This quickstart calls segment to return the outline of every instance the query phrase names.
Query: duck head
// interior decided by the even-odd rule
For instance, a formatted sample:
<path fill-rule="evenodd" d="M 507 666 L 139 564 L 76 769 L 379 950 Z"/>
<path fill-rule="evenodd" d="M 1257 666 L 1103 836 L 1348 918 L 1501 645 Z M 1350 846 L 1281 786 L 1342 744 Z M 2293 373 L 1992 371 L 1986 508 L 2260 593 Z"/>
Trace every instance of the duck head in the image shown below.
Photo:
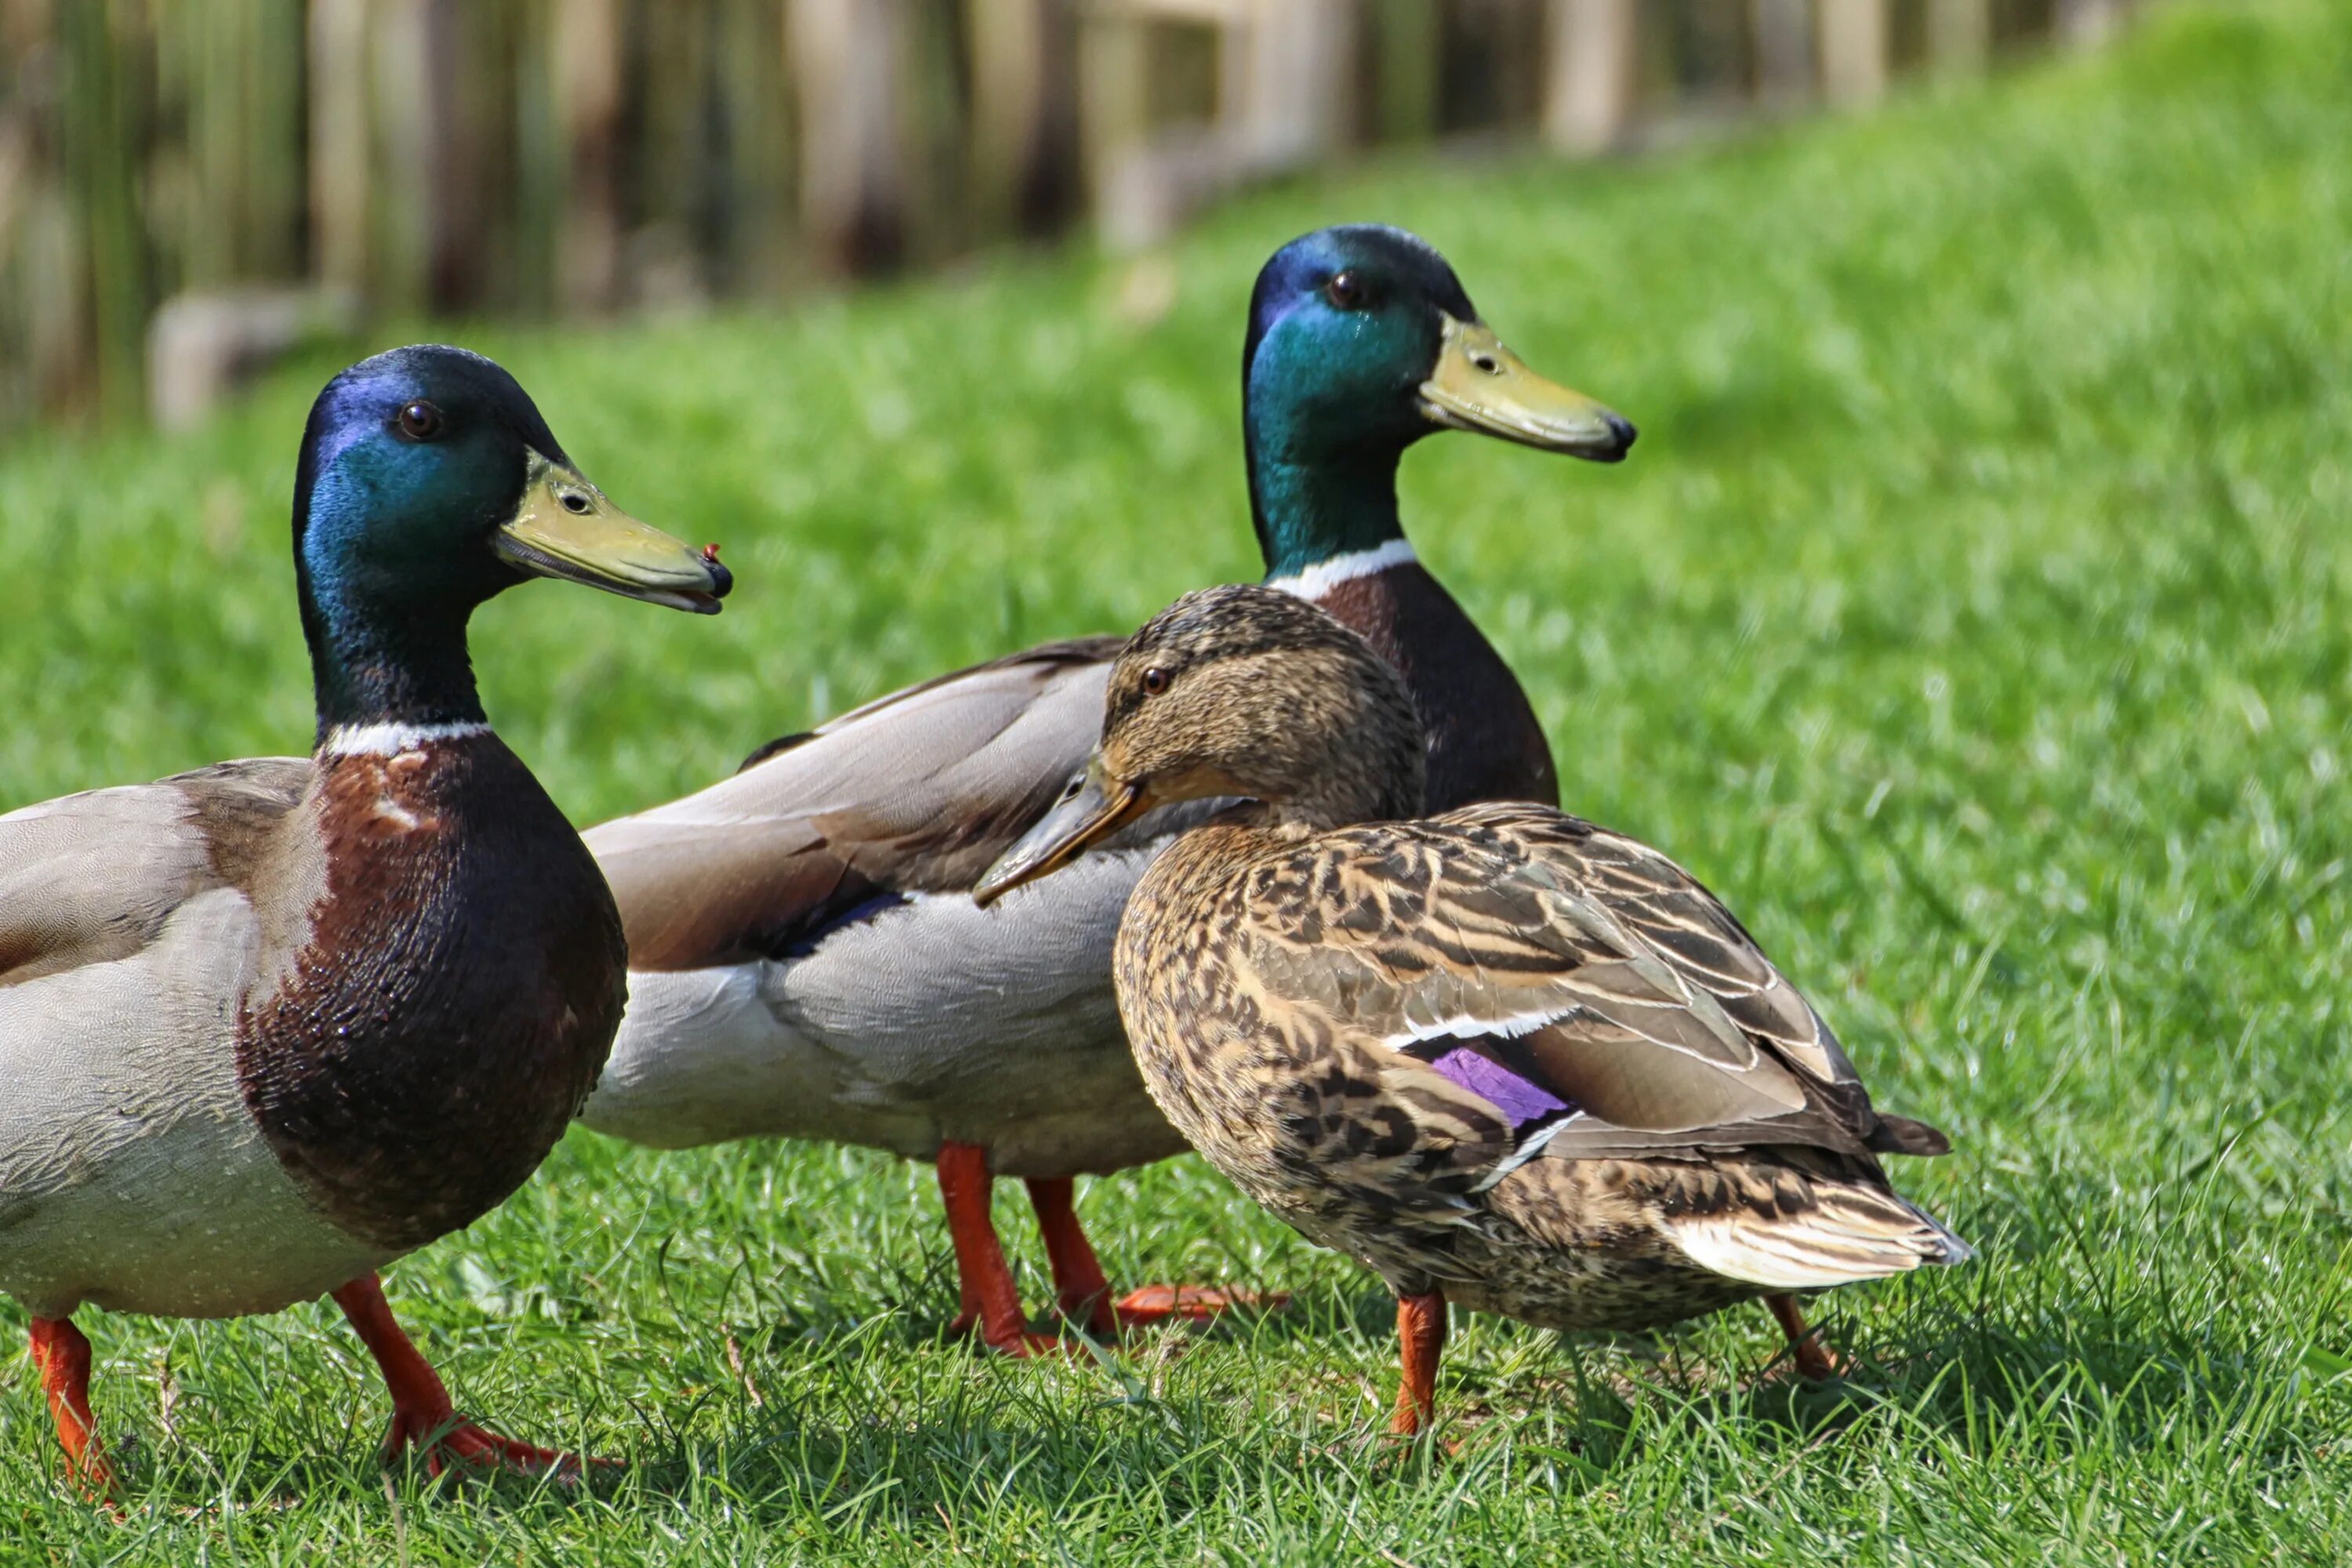
<path fill-rule="evenodd" d="M 519 383 L 494 362 L 458 348 L 423 344 L 389 351 L 352 366 L 330 381 L 312 406 L 298 465 L 293 519 L 297 576 L 317 684 L 321 733 L 333 723 L 388 720 L 419 722 L 480 721 L 463 637 L 470 612 L 495 595 L 531 576 L 555 577 L 694 613 L 716 613 L 732 581 L 711 550 L 698 551 L 619 511 L 572 464 Z"/>
<path fill-rule="evenodd" d="M 982 904 L 1070 862 L 1086 849 L 1155 806 L 1185 800 L 1237 796 L 1263 802 L 1269 823 L 1310 830 L 1418 815 L 1423 784 L 1423 735 L 1412 699 L 1399 676 L 1361 637 L 1296 595 L 1256 585 L 1228 585 L 1189 594 L 1146 624 L 1122 649 L 1109 677 L 1101 741 L 1088 766 L 1042 819 L 992 866 L 973 890 Z"/>
<path fill-rule="evenodd" d="M 1591 398 L 1537 375 L 1485 325 L 1450 266 L 1432 246 L 1405 231 L 1383 226 L 1349 226 L 1318 230 L 1284 246 L 1262 268 L 1253 296 L 1244 358 L 1244 420 L 1254 515 L 1270 575 L 1287 576 L 1338 555 L 1376 548 L 1400 536 L 1393 475 L 1404 447 L 1437 429 L 1463 429 L 1605 463 L 1622 459 L 1636 437 L 1631 422 Z"/>

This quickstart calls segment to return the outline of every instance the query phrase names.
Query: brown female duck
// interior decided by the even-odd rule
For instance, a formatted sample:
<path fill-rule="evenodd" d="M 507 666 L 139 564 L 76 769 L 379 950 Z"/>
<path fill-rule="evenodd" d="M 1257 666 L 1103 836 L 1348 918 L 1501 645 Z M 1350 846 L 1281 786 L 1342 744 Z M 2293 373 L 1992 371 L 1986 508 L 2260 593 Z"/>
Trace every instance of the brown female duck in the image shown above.
<path fill-rule="evenodd" d="M 1182 835 L 1143 874 L 1123 920 L 1115 959 L 1119 1003 L 1147 1086 L 1176 1127 L 1244 1191 L 1309 1237 L 1364 1262 L 1397 1293 L 1405 1371 L 1395 1429 L 1412 1433 L 1430 1421 L 1447 1302 L 1560 1329 L 1642 1329 L 1766 1298 L 1964 1260 L 1966 1245 L 1890 1188 L 1879 1152 L 1942 1153 L 1948 1142 L 1930 1127 L 1877 1112 L 1831 1032 L 1722 903 L 1656 850 L 1543 805 L 1487 804 L 1422 817 L 1423 743 L 1410 692 L 1364 641 L 1307 604 L 1254 586 L 1189 595 L 1138 632 L 1112 668 L 1100 746 L 1086 777 L 982 882 L 982 901 L 1063 866 L 1141 813 L 1182 801 L 1236 795 L 1251 800 Z"/>

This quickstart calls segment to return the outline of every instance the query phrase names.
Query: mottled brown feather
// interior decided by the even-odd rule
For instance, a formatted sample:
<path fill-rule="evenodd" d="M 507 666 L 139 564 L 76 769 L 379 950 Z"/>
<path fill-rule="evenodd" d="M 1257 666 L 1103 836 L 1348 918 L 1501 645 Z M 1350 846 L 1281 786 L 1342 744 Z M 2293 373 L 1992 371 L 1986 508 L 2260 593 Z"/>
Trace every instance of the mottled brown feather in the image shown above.
<path fill-rule="evenodd" d="M 1115 955 L 1121 1005 L 1147 1085 L 1176 1127 L 1245 1192 L 1312 1237 L 1360 1258 L 1404 1297 L 1430 1291 L 1560 1328 L 1664 1323 L 1771 1290 L 1805 1289 L 1966 1258 L 1966 1246 L 1893 1192 L 1871 1151 L 1940 1147 L 1932 1129 L 1879 1118 L 1833 1036 L 1714 895 L 1658 851 L 1539 805 L 1490 804 L 1402 821 L 1363 758 L 1397 756 L 1396 677 L 1366 647 L 1333 642 L 1319 616 L 1257 590 L 1223 589 L 1186 596 L 1138 635 L 1112 673 L 1103 755 L 1116 786 L 1181 800 L 1183 781 L 1208 773 L 1252 779 L 1256 805 L 1181 837 L 1147 871 L 1129 902 Z M 1144 668 L 1164 672 L 1161 695 L 1121 705 Z M 1271 647 L 1288 633 L 1293 651 L 1237 658 L 1226 647 Z"/>

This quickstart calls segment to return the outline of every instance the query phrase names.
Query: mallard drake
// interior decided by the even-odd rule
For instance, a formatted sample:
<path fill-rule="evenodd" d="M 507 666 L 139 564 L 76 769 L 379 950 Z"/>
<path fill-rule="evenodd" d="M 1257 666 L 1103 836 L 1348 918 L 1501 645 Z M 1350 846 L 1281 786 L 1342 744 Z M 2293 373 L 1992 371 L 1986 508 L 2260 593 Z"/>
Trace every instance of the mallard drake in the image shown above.
<path fill-rule="evenodd" d="M 1297 597 L 1244 585 L 1191 594 L 1145 626 L 1117 658 L 1107 687 L 1101 742 L 1087 773 L 974 889 L 982 904 L 1066 864 L 1145 812 L 1213 796 L 1247 799 L 1174 840 L 1139 879 L 1118 935 L 1115 972 L 1121 1011 L 1148 1088 L 1177 1129 L 1244 1192 L 1309 1238 L 1360 1260 L 1397 1294 L 1404 1374 L 1394 1429 L 1412 1434 L 1430 1422 L 1447 1302 L 1559 1329 L 1645 1329 L 1763 1298 L 1963 1261 L 1969 1249 L 1944 1226 L 1893 1192 L 1876 1154 L 1945 1152 L 1941 1132 L 1876 1110 L 1832 1033 L 1716 897 L 1656 849 L 1546 806 L 1501 802 L 1421 816 L 1424 747 L 1411 691 L 1360 637 Z"/>
<path fill-rule="evenodd" d="M 935 1163 L 953 1239 L 966 1325 L 1008 1354 L 1037 1349 L 988 1213 L 993 1175 L 1024 1178 L 1042 1229 L 1063 1313 L 1099 1333 L 1171 1310 L 1212 1311 L 1219 1298 L 1150 1288 L 1114 1303 L 1072 1204 L 1071 1177 L 1156 1161 L 1183 1148 L 1141 1087 L 1120 1032 L 1109 980 L 1110 942 L 1128 892 L 1176 820 L 1145 820 L 1067 877 L 984 911 L 968 895 L 979 874 L 1041 816 L 1091 750 L 1116 637 L 1045 645 L 900 691 L 757 752 L 732 779 L 585 836 L 615 891 L 632 949 L 631 1005 L 611 1063 L 584 1115 L 590 1127 L 646 1144 L 676 1148 L 762 1134 L 856 1142 Z M 1451 268 L 1426 243 L 1393 228 L 1328 228 L 1282 247 L 1255 281 L 1244 353 L 1244 430 L 1253 517 L 1271 581 L 1339 615 L 1393 659 L 1425 708 L 1431 775 L 1442 801 L 1555 796 L 1552 763 L 1540 727 L 1509 668 L 1406 543 L 1393 482 L 1403 449 L 1433 429 L 1462 428 L 1602 461 L 1622 458 L 1635 433 L 1619 415 L 1530 373 L 1481 321 Z"/>
<path fill-rule="evenodd" d="M 190 1319 L 256 1314 L 331 1293 L 379 1363 L 394 1398 L 388 1448 L 422 1444 L 436 1473 L 445 1458 L 537 1468 L 575 1462 L 466 1422 L 387 1309 L 375 1271 L 498 1205 L 540 1164 L 593 1086 L 624 1009 L 626 952 L 610 894 L 567 819 L 487 724 L 468 664 L 465 627 L 474 607 L 528 576 L 557 576 L 688 611 L 715 612 L 730 579 L 715 560 L 619 513 L 574 468 L 520 386 L 494 363 L 456 348 L 424 346 L 381 353 L 336 375 L 312 406 L 296 474 L 292 532 L 301 616 L 314 676 L 318 723 L 312 756 L 230 761 L 148 784 L 76 794 L 0 816 L 0 1289 L 32 1313 L 32 1350 L 71 1469 L 94 1490 L 113 1486 L 88 1402 L 90 1343 L 69 1319 L 82 1306 Z"/>

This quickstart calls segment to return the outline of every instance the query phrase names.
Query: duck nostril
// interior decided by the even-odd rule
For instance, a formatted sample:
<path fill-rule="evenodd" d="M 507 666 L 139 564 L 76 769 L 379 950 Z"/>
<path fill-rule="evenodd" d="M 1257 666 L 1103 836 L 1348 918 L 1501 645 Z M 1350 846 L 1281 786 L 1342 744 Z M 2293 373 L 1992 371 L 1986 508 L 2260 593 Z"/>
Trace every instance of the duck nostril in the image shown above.
<path fill-rule="evenodd" d="M 591 505 L 586 497 L 577 492 L 565 492 L 561 499 L 561 503 L 566 510 L 577 515 L 583 515 L 591 511 Z"/>
<path fill-rule="evenodd" d="M 1499 374 L 1500 368 L 1499 363 L 1491 356 L 1481 354 L 1473 357 L 1473 363 L 1481 371 L 1489 374 Z"/>

